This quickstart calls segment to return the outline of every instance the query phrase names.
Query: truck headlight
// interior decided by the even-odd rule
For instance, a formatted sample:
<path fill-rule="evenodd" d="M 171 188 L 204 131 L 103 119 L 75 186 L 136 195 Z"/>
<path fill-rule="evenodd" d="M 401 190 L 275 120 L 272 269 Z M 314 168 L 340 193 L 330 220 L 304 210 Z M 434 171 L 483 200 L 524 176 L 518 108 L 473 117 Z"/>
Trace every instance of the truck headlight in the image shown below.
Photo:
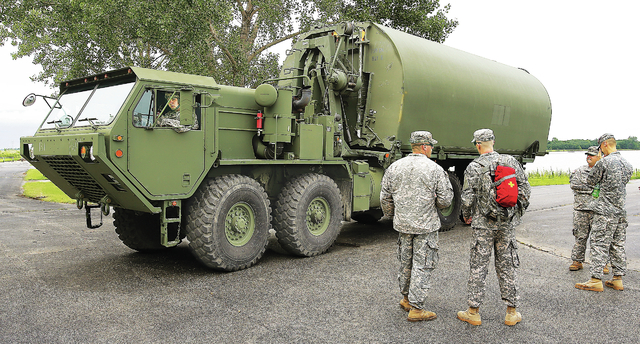
<path fill-rule="evenodd" d="M 22 150 L 21 154 L 29 160 L 34 161 L 36 160 L 35 155 L 34 148 L 33 144 L 29 143 L 24 143 L 22 146 Z"/>
<path fill-rule="evenodd" d="M 93 147 L 92 143 L 81 143 L 79 149 L 80 156 L 84 161 L 89 162 L 93 162 L 96 160 L 93 154 Z"/>

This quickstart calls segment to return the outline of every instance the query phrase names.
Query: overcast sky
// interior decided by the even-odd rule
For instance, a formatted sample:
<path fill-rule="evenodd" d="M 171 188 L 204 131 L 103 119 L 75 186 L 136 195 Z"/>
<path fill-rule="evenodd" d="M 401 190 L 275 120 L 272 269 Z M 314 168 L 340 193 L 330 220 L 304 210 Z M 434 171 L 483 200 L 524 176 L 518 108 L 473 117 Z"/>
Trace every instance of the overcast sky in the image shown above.
<path fill-rule="evenodd" d="M 452 7 L 448 17 L 458 19 L 459 25 L 446 41 L 446 45 L 516 67 L 522 67 L 540 80 L 550 94 L 553 110 L 549 139 L 556 137 L 562 140 L 578 138 L 594 139 L 607 131 L 621 139 L 640 135 L 640 123 L 638 105 L 640 97 L 640 50 L 637 43 L 640 32 L 640 0 L 610 1 L 606 2 L 585 0 L 546 0 L 526 1 L 504 0 L 448 0 Z M 0 112 L 0 148 L 18 147 L 20 136 L 32 135 L 40 124 L 47 110 L 46 104 L 40 98 L 33 107 L 25 108 L 20 104 L 28 93 L 51 94 L 52 90 L 30 81 L 28 77 L 38 73 L 39 67 L 32 65 L 30 57 L 13 61 L 9 54 L 16 49 L 6 42 L 0 49 L 0 62 L 3 72 L 0 90 L 4 100 Z"/>

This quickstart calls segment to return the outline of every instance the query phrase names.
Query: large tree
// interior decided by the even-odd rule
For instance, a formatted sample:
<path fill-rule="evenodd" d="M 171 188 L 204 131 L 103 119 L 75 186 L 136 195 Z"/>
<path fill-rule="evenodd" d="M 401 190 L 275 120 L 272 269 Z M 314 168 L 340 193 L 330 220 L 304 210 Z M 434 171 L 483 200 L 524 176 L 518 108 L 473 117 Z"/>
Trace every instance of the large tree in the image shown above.
<path fill-rule="evenodd" d="M 13 58 L 32 56 L 35 64 L 40 64 L 44 70 L 33 80 L 56 83 L 66 79 L 131 65 L 212 76 L 222 84 L 255 86 L 261 80 L 278 75 L 278 55 L 266 50 L 318 24 L 348 20 L 370 20 L 442 43 L 457 25 L 458 21 L 446 18 L 450 5 L 441 7 L 438 0 L 183 0 L 0 0 L 0 45 L 8 41 L 19 47 Z"/>

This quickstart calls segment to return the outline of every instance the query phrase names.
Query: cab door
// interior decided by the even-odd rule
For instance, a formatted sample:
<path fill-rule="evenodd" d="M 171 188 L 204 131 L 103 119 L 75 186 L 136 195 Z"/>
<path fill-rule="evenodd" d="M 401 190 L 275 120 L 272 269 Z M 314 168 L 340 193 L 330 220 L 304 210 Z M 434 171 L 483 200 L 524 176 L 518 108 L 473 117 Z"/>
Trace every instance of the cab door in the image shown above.
<path fill-rule="evenodd" d="M 147 89 L 142 92 L 139 100 L 129 114 L 128 135 L 128 170 L 135 179 L 151 196 L 155 196 L 159 199 L 174 195 L 176 196 L 188 194 L 196 187 L 195 183 L 204 172 L 204 125 L 200 107 L 199 94 L 195 96 L 192 114 L 194 124 L 190 126 L 180 125 L 180 107 L 175 107 L 176 98 L 180 102 L 180 90 L 171 90 Z"/>

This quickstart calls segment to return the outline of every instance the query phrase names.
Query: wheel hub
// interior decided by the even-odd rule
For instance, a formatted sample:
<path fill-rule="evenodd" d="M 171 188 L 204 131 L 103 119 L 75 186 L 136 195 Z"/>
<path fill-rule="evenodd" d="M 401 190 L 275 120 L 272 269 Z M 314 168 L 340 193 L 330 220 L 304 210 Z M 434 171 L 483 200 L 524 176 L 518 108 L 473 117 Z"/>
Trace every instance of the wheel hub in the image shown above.
<path fill-rule="evenodd" d="M 307 209 L 306 216 L 307 227 L 312 234 L 318 236 L 324 233 L 329 226 L 330 214 L 330 209 L 327 201 L 322 198 L 317 197 L 309 205 Z"/>
<path fill-rule="evenodd" d="M 247 203 L 238 203 L 230 208 L 225 219 L 225 234 L 228 241 L 235 246 L 241 246 L 247 243 L 252 237 L 255 227 L 255 215 L 252 208 Z"/>

